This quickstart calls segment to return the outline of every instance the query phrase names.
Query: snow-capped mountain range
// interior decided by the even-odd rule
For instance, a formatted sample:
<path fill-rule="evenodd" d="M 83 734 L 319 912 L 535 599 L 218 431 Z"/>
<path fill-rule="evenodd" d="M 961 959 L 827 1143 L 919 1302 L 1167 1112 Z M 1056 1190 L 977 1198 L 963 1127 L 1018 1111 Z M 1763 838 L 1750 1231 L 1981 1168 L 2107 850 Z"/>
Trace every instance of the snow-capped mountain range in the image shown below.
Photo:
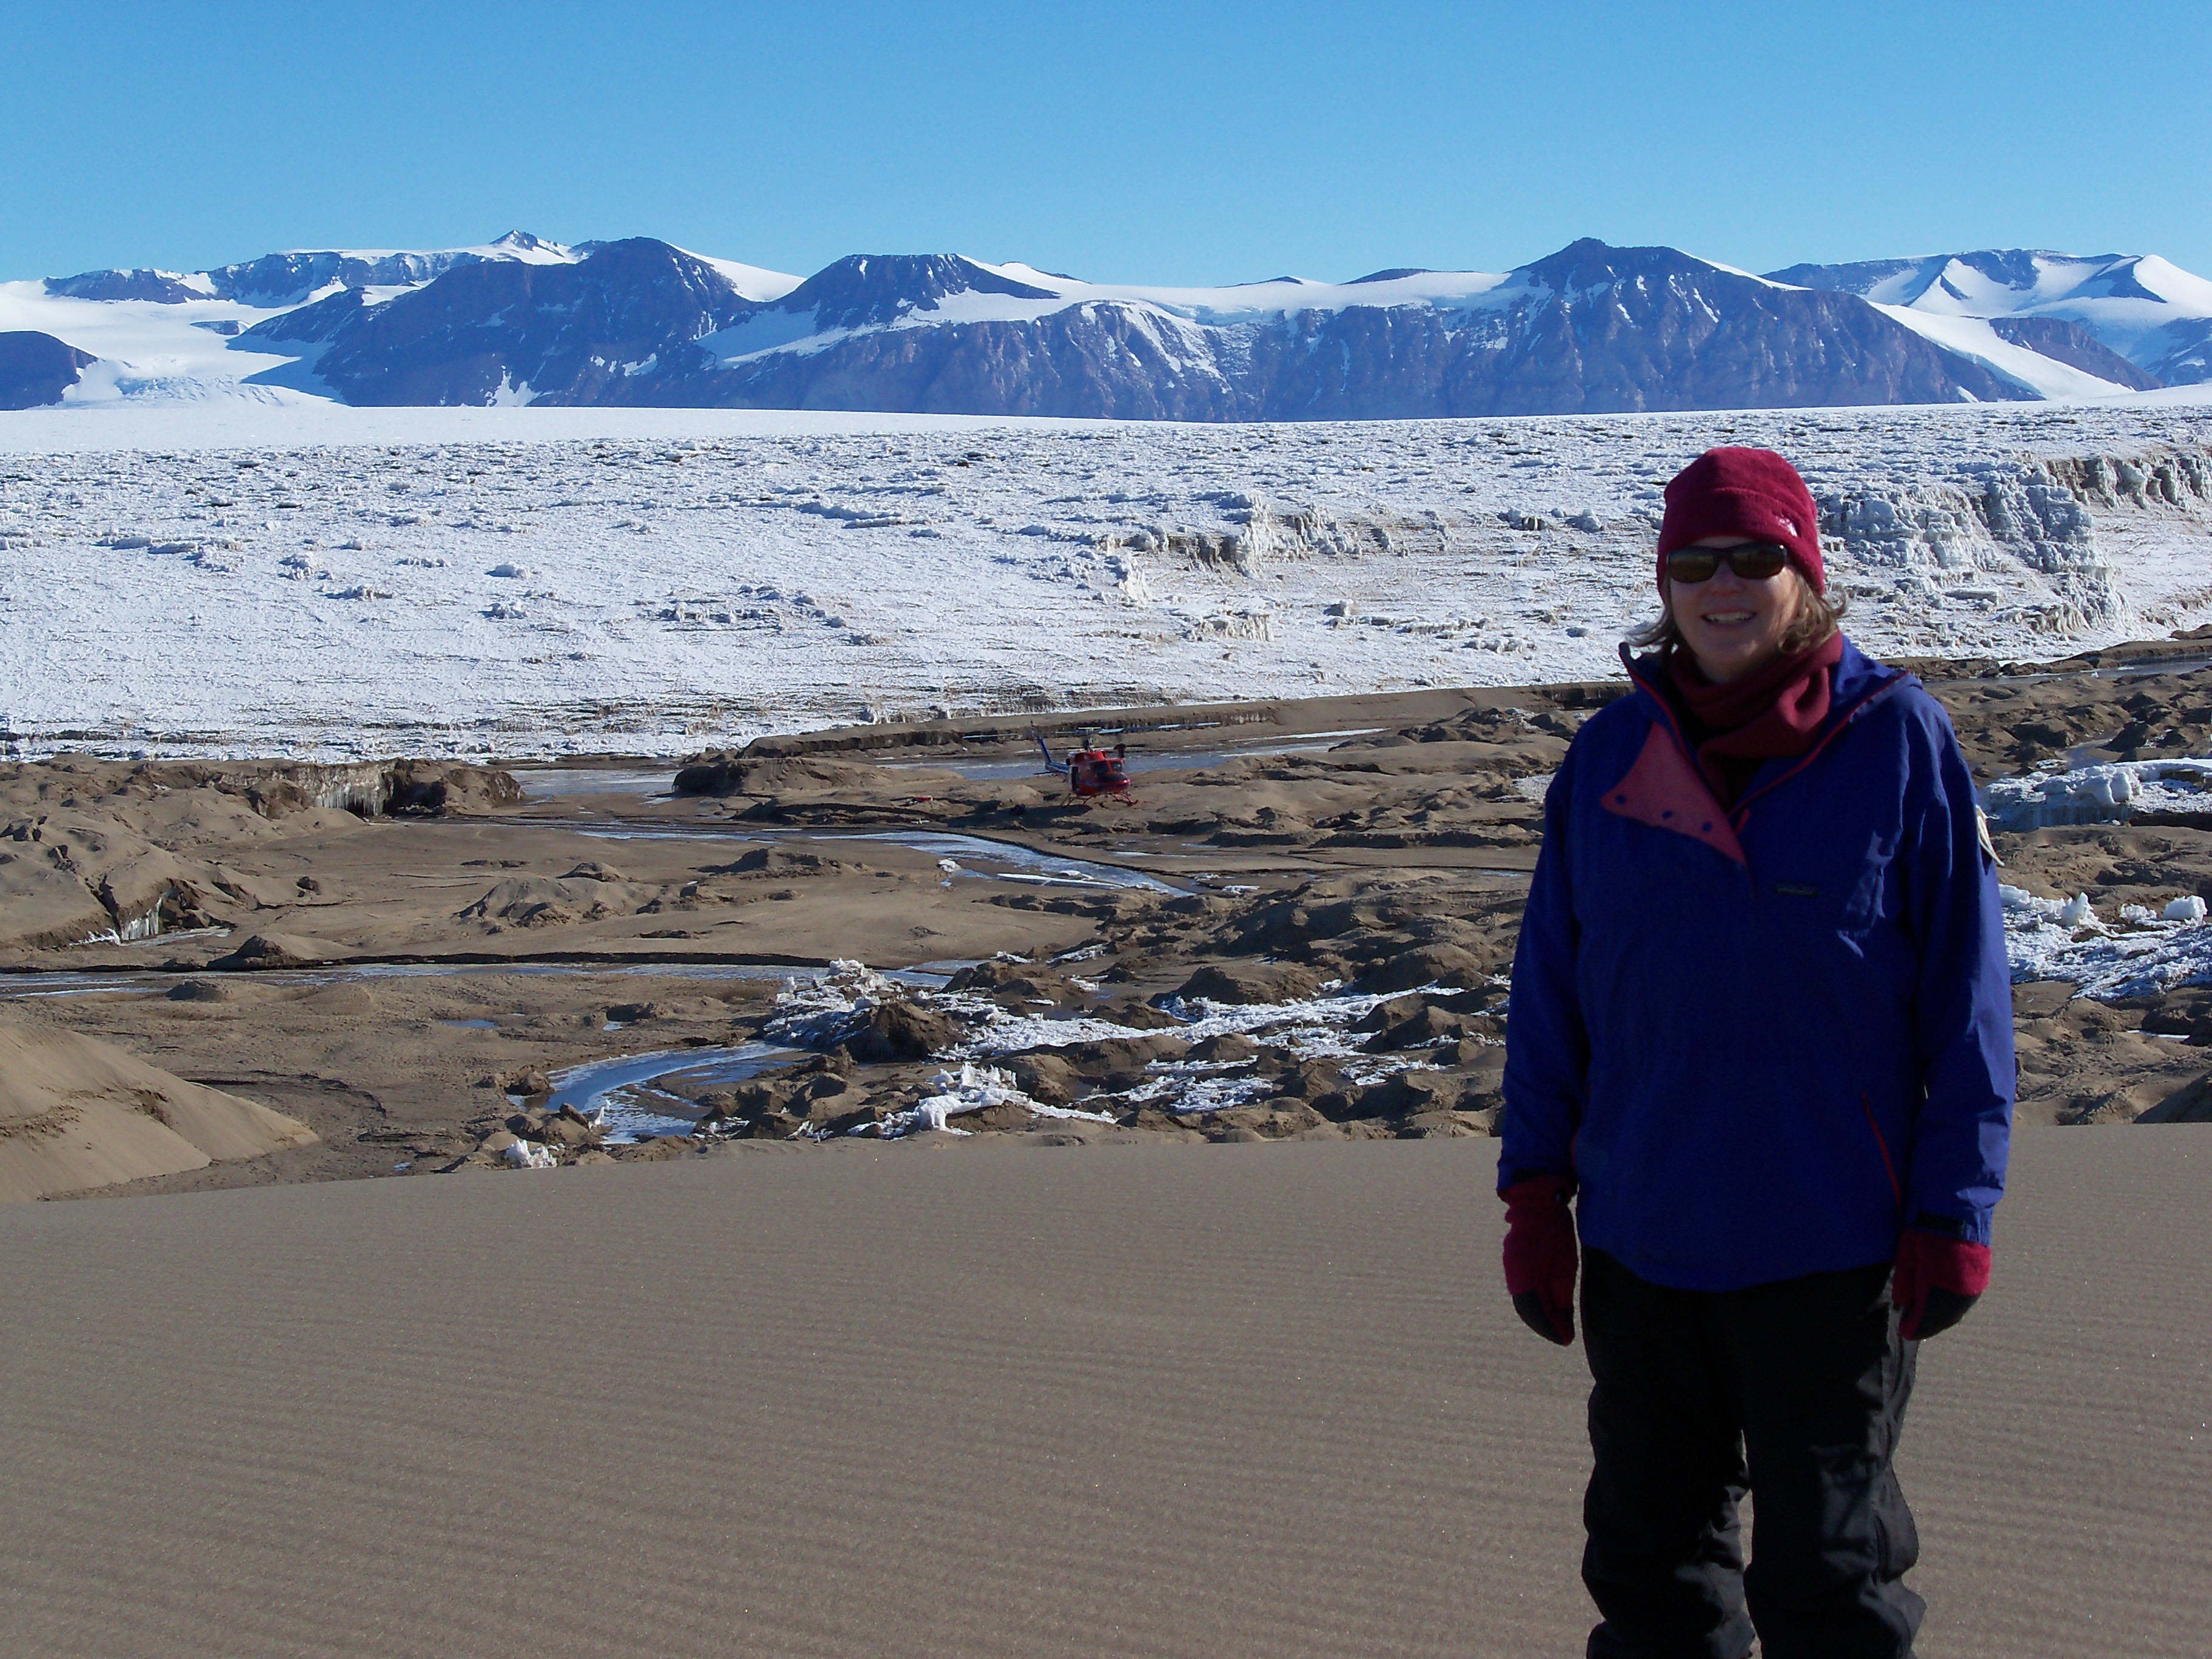
<path fill-rule="evenodd" d="M 1775 282 L 1855 293 L 1938 341 L 1969 349 L 1989 342 L 1972 325 L 1985 322 L 1996 338 L 2070 362 L 2060 328 L 2071 325 L 2158 383 L 2178 385 L 2212 380 L 2212 283 L 2154 256 L 2077 256 L 2013 250 L 1829 266 L 1798 265 L 1771 274 Z"/>
<path fill-rule="evenodd" d="M 1097 284 L 1030 268 L 941 255 L 852 255 L 804 279 L 639 239 L 565 246 L 518 232 L 471 249 L 287 252 L 200 272 L 108 270 L 0 285 L 0 408 L 233 398 L 386 405 L 586 404 L 1201 420 L 1324 420 L 2003 401 L 2103 397 L 2212 379 L 2212 283 L 2154 257 L 1999 251 L 1750 273 L 1663 247 L 1617 248 L 1589 239 L 1503 275 L 1393 270 L 1337 284 L 1288 277 L 1212 289 Z"/>

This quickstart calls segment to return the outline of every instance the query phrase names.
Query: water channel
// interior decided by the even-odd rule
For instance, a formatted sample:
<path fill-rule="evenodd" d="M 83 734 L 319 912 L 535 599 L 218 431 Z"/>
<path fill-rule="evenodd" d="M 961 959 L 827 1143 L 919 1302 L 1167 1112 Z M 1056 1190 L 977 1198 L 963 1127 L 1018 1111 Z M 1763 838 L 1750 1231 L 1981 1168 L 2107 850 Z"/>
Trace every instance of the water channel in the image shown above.
<path fill-rule="evenodd" d="M 723 1048 L 666 1050 L 587 1062 L 552 1073 L 554 1091 L 546 1106 L 554 1112 L 568 1106 L 599 1123 L 608 1138 L 617 1141 L 691 1133 L 702 1114 L 686 1098 L 649 1086 L 656 1079 L 669 1077 L 693 1088 L 710 1088 L 746 1080 L 774 1066 L 800 1057 L 803 1051 L 773 1044 L 755 1042 Z"/>

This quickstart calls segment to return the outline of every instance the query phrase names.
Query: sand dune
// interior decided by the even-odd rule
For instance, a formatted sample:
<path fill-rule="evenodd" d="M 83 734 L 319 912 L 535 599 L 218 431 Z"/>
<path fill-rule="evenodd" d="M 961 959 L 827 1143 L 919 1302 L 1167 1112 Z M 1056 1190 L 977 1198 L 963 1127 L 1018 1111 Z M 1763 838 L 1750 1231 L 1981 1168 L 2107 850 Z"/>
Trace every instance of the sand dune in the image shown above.
<path fill-rule="evenodd" d="M 183 1080 L 102 1042 L 68 1032 L 0 1020 L 0 1200 L 36 1198 L 205 1168 L 212 1161 L 250 1158 L 313 1142 L 317 1138 L 305 1126 L 259 1104 Z"/>
<path fill-rule="evenodd" d="M 810 1155 L 742 1148 L 672 1164 L 313 1185 L 3 1210 L 0 1364 L 0 1651 L 60 1655 L 1119 1655 L 1577 1654 L 1588 1618 L 1576 1576 L 1583 1364 L 1522 1333 L 1492 1281 L 1498 1224 L 1486 1142 L 1435 1140 L 1345 1145 L 1008 1146 L 849 1144 Z M 2212 1611 L 2212 1281 L 2197 1222 L 2212 1146 L 2194 1127 L 2024 1130 L 1990 1297 L 1963 1328 L 1927 1348 L 1904 1465 L 1926 1538 L 1927 1656 L 2202 1655 Z"/>

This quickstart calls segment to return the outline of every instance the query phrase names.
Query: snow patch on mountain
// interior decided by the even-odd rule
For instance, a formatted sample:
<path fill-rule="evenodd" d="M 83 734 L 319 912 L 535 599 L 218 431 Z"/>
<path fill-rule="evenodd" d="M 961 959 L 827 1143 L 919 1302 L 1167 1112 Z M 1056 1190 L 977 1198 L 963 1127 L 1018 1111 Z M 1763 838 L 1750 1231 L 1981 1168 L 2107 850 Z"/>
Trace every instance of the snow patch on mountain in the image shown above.
<path fill-rule="evenodd" d="M 1978 363 L 2044 398 L 2090 398 L 2116 395 L 2134 390 L 2002 338 L 1985 319 L 1964 315 L 1932 313 L 1907 307 L 1878 304 L 1875 308 L 1948 350 Z"/>
<path fill-rule="evenodd" d="M 680 249 L 721 274 L 744 298 L 763 303 L 781 300 L 802 283 L 804 277 Z"/>
<path fill-rule="evenodd" d="M 1327 283 L 1297 278 L 1281 278 L 1224 288 L 1203 288 L 1090 283 L 1044 272 L 1018 263 L 981 267 L 1016 282 L 1048 291 L 1064 303 L 1120 301 L 1151 307 L 1193 322 L 1218 327 L 1305 312 L 1338 312 L 1353 307 L 1386 308 L 1412 305 L 1439 309 L 1467 309 L 1492 296 L 1512 281 L 1507 275 L 1473 272 L 1408 271 L 1380 280 L 1371 278 L 1347 283 Z"/>

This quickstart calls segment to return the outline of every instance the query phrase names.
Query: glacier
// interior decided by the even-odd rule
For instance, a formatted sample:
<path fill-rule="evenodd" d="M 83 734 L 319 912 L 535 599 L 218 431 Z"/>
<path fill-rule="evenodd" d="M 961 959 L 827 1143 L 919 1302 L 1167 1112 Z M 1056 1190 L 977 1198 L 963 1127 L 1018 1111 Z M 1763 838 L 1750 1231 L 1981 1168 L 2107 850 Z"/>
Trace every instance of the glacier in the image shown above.
<path fill-rule="evenodd" d="M 1650 617 L 1661 485 L 1712 443 L 1770 445 L 1796 459 L 1823 507 L 1822 530 L 1854 635 L 1881 654 L 2038 659 L 2212 622 L 2212 408 L 2158 393 L 2096 403 L 1414 422 L 1188 424 L 628 409 L 389 409 L 211 403 L 0 413 L 0 750 L 351 759 L 405 753 L 514 758 L 582 753 L 675 754 L 776 732 L 871 719 L 1595 679 L 1619 675 L 1613 643 Z"/>

